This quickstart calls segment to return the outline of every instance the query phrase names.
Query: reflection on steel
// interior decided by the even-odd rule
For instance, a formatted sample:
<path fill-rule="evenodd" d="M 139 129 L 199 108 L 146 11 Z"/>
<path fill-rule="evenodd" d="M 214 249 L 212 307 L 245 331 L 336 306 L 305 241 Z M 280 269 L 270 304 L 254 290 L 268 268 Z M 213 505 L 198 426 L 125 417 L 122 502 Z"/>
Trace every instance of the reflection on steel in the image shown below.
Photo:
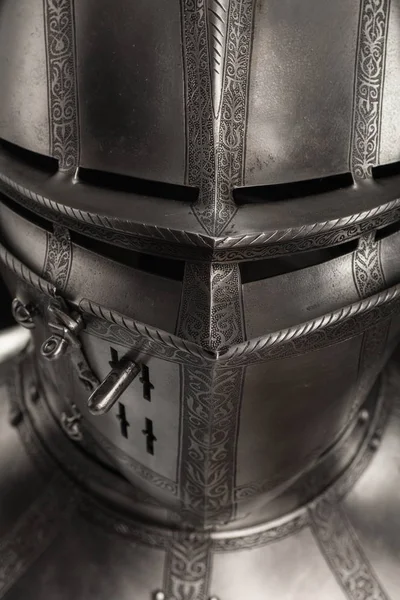
<path fill-rule="evenodd" d="M 400 5 L 398 0 L 345 0 L 286 2 L 279 0 L 172 0 L 168 2 L 87 0 L 2 0 L 0 18 L 0 270 L 14 298 L 12 310 L 19 329 L 0 338 L 0 599 L 45 600 L 50 597 L 83 600 L 241 600 L 248 598 L 283 600 L 396 600 L 400 595 L 398 560 L 400 419 L 400 266 L 400 105 Z"/>
<path fill-rule="evenodd" d="M 140 367 L 135 363 L 126 359 L 121 359 L 112 369 L 106 377 L 93 392 L 88 399 L 88 407 L 90 412 L 94 415 L 103 415 L 110 411 L 113 406 L 140 372 Z"/>
<path fill-rule="evenodd" d="M 0 356 L 0 364 L 5 362 L 26 348 L 31 340 L 30 332 L 20 327 L 15 326 L 5 330 L 1 333 Z"/>

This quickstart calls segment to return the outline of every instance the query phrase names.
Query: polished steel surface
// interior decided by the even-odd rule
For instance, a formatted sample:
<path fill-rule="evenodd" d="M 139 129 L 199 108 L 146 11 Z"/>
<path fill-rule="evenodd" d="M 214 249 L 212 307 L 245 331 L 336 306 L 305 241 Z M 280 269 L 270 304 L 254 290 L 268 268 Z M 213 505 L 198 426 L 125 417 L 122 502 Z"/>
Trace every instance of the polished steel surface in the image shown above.
<path fill-rule="evenodd" d="M 3 363 L 12 358 L 17 353 L 23 350 L 28 344 L 31 338 L 28 332 L 21 327 L 14 326 L 2 331 L 2 342 L 0 350 L 0 362 Z"/>
<path fill-rule="evenodd" d="M 132 361 L 123 358 L 116 363 L 110 361 L 111 370 L 106 377 L 92 393 L 89 397 L 88 402 L 89 411 L 95 416 L 103 415 L 110 411 L 111 409 L 141 371 L 140 367 Z M 128 436 L 126 430 L 124 430 L 124 437 Z"/>
<path fill-rule="evenodd" d="M 48 116 L 48 88 L 45 33 L 43 26 L 44 6 L 42 0 L 21 0 L 17 3 L 12 0 L 0 0 L 0 75 L 2 94 L 2 100 L 0 104 L 0 137 L 21 146 L 43 154 L 50 154 L 49 142 L 50 128 Z"/>
<path fill-rule="evenodd" d="M 396 101 L 399 87 L 400 0 L 174 0 L 159 2 L 121 0 L 111 7 L 105 0 L 45 0 L 38 2 L 0 0 L 0 75 L 5 91 L 0 100 L 0 270 L 13 296 L 12 313 L 32 341 L 1 368 L 0 504 L 0 596 L 18 600 L 57 598 L 139 600 L 314 600 L 393 600 L 400 594 L 397 534 L 397 461 L 400 318 L 400 116 Z"/>
<path fill-rule="evenodd" d="M 2 462 L 13 456 L 13 472 L 2 470 L 3 490 L 8 485 L 12 496 L 2 494 L 2 575 L 0 593 L 12 598 L 48 598 L 49 593 L 66 600 L 71 597 L 107 599 L 112 593 L 122 600 L 133 598 L 192 598 L 245 598 L 248 593 L 260 600 L 269 595 L 284 598 L 356 598 L 360 593 L 373 598 L 392 598 L 386 590 L 397 590 L 397 549 L 395 500 L 398 486 L 398 468 L 399 411 L 397 394 L 400 378 L 397 355 L 384 372 L 378 395 L 369 413 L 360 415 L 366 425 L 358 451 L 346 470 L 313 501 L 282 518 L 266 524 L 234 532 L 179 532 L 121 513 L 124 495 L 131 493 L 125 482 L 83 453 L 61 431 L 42 390 L 35 394 L 37 376 L 32 355 L 27 354 L 9 365 L 7 381 L 2 386 L 2 435 L 0 439 Z M 107 489 L 115 493 L 105 505 L 101 497 Z M 138 504 L 147 500 L 139 495 L 133 500 Z M 392 526 L 385 520 L 392 510 Z M 70 569 L 66 578 L 66 563 Z"/>

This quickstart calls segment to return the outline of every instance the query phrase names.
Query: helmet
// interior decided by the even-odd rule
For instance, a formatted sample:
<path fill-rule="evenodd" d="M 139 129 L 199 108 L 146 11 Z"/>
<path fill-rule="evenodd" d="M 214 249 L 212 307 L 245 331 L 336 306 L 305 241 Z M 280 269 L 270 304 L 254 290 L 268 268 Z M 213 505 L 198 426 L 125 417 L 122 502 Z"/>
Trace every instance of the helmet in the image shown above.
<path fill-rule="evenodd" d="M 397 100 L 399 72 L 399 11 L 394 0 L 329 1 L 244 0 L 122 1 L 112 6 L 104 0 L 1 0 L 0 7 L 0 70 L 4 91 L 0 104 L 0 254 L 4 276 L 14 297 L 13 312 L 17 322 L 31 329 L 33 344 L 17 365 L 30 395 L 25 408 L 49 455 L 89 497 L 91 518 L 99 518 L 98 501 L 130 515 L 142 533 L 165 540 L 143 558 L 145 575 L 136 570 L 129 588 L 137 600 L 209 600 L 216 589 L 220 600 L 265 597 L 276 561 L 294 561 L 301 543 L 310 548 L 308 568 L 322 581 L 328 563 L 348 597 L 356 599 L 354 576 L 344 574 L 344 556 L 356 552 L 359 568 L 377 594 L 362 598 L 388 598 L 383 589 L 394 585 L 390 575 L 375 576 L 369 541 L 354 550 L 352 527 L 364 533 L 369 521 L 347 526 L 342 505 L 379 442 L 398 380 L 395 366 L 384 368 L 400 336 L 400 199 L 400 110 Z M 282 572 L 273 575 L 274 598 L 313 599 L 321 591 L 314 581 L 290 595 Z M 238 569 L 233 581 L 250 569 L 249 587 L 229 582 L 228 571 Z M 153 560 L 162 574 L 159 586 L 148 584 Z M 324 593 L 342 598 L 333 578 Z M 273 549 L 266 542 L 293 535 Z M 347 512 L 361 513 L 356 499 Z M 87 599 L 80 587 L 75 597 Z"/>

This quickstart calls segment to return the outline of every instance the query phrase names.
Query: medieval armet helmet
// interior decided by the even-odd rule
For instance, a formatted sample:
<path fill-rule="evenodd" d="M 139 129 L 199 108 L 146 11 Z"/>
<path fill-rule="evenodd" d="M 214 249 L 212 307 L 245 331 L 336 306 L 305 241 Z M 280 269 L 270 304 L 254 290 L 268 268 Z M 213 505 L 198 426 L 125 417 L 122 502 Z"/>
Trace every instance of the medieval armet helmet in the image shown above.
<path fill-rule="evenodd" d="M 14 478 L 45 477 L 48 492 L 31 492 L 17 516 L 6 525 L 20 545 L 9 554 L 0 538 L 0 598 L 5 590 L 15 599 L 140 600 L 322 600 L 386 600 L 400 597 L 398 508 L 400 435 L 397 364 L 386 365 L 400 338 L 400 0 L 118 0 L 0 0 L 0 256 L 3 275 L 12 293 L 15 320 L 32 330 L 32 345 L 14 361 L 9 389 L 13 420 L 28 456 Z M 10 435 L 0 439 L 0 454 L 4 454 Z M 21 499 L 20 482 L 9 493 Z M 42 522 L 39 545 L 33 525 Z M 55 536 L 55 526 L 68 534 Z"/>

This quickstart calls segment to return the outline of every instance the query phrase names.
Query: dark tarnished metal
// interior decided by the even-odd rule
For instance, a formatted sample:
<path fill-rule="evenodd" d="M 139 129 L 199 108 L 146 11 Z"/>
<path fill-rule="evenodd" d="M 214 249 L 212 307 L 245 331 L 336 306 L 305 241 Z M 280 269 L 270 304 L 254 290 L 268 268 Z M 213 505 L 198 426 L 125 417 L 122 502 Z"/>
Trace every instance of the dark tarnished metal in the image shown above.
<path fill-rule="evenodd" d="M 106 0 L 0 0 L 0 266 L 12 296 L 15 321 L 32 331 L 3 334 L 0 377 L 0 599 L 155 600 L 321 600 L 395 600 L 400 594 L 398 567 L 399 435 L 400 241 L 400 112 L 398 108 L 400 0 L 175 0 L 160 2 L 121 0 L 112 7 Z"/>

